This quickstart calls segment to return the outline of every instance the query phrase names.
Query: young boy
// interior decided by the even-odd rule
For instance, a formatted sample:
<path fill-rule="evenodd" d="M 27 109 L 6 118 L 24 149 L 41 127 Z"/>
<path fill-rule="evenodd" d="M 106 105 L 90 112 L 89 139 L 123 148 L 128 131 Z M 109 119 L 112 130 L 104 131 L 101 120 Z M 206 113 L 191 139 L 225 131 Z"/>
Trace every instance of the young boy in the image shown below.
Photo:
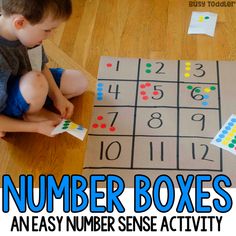
<path fill-rule="evenodd" d="M 73 113 L 73 105 L 68 99 L 81 94 L 87 89 L 87 81 L 84 75 L 80 71 L 57 69 L 50 69 L 46 66 L 47 58 L 42 47 L 42 62 L 41 71 L 33 71 L 30 62 L 27 49 L 42 44 L 42 41 L 48 37 L 52 31 L 56 28 L 64 21 L 68 19 L 72 11 L 72 5 L 70 0 L 2 0 L 2 14 L 0 17 L 0 137 L 4 136 L 6 132 L 35 132 L 50 136 L 52 131 L 62 118 L 70 118 Z M 47 110 L 43 106 L 48 103 L 50 99 L 55 107 L 59 111 L 60 115 Z"/>

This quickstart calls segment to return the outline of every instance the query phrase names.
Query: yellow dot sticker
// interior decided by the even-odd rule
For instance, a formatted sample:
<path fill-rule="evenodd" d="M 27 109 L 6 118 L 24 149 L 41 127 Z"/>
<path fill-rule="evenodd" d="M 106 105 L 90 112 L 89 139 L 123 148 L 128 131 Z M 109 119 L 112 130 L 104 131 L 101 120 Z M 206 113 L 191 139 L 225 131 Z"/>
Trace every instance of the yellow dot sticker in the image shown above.
<path fill-rule="evenodd" d="M 234 136 L 234 132 L 229 132 L 227 136 L 228 137 L 232 138 Z"/>
<path fill-rule="evenodd" d="M 185 65 L 189 67 L 190 65 L 191 67 L 191 62 L 186 62 Z"/>
<path fill-rule="evenodd" d="M 233 127 L 232 132 L 236 133 L 236 127 Z"/>
<path fill-rule="evenodd" d="M 228 145 L 229 141 L 224 141 L 226 140 L 222 141 L 223 146 L 224 145 Z"/>
<path fill-rule="evenodd" d="M 227 136 L 224 140 L 225 141 L 231 141 L 232 138 Z"/>
<path fill-rule="evenodd" d="M 191 69 L 191 67 L 186 67 L 185 69 L 186 71 L 190 71 Z"/>
<path fill-rule="evenodd" d="M 204 92 L 208 93 L 212 90 L 210 88 L 204 88 Z"/>
<path fill-rule="evenodd" d="M 190 73 L 186 73 L 184 74 L 185 78 L 186 78 L 190 77 Z"/>
<path fill-rule="evenodd" d="M 71 129 L 76 129 L 77 128 L 77 124 L 73 123 L 71 123 L 69 127 Z"/>
<path fill-rule="evenodd" d="M 199 17 L 198 21 L 201 22 L 205 21 L 204 20 L 204 17 L 203 16 L 199 16 Z"/>

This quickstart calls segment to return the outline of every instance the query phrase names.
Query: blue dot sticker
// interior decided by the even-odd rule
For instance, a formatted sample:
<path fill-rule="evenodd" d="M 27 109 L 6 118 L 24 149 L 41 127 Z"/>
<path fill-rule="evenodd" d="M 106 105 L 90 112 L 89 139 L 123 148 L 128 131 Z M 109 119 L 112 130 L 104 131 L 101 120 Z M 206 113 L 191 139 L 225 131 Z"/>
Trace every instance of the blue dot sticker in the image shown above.
<path fill-rule="evenodd" d="M 236 118 L 232 118 L 231 121 L 232 122 L 236 123 Z"/>
<path fill-rule="evenodd" d="M 229 132 L 227 130 L 223 130 L 222 132 L 223 134 L 227 134 Z"/>
<path fill-rule="evenodd" d="M 207 106 L 208 104 L 209 103 L 205 101 L 203 102 L 202 103 L 203 106 Z"/>
<path fill-rule="evenodd" d="M 216 142 L 221 142 L 223 140 L 219 138 L 218 139 L 217 137 Z"/>
<path fill-rule="evenodd" d="M 103 93 L 102 92 L 98 92 L 97 95 L 98 97 L 102 97 L 103 95 Z"/>
<path fill-rule="evenodd" d="M 84 129 L 80 124 L 77 129 L 82 131 Z"/>

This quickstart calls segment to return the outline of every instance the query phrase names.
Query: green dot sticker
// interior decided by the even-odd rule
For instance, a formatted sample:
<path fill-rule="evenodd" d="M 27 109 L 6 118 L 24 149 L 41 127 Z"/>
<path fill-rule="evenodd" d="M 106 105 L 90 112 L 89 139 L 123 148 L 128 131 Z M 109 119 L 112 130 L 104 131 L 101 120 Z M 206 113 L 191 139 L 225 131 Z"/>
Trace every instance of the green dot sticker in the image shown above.
<path fill-rule="evenodd" d="M 70 125 L 71 121 L 67 120 L 65 121 L 64 122 L 62 129 L 68 129 L 69 125 Z"/>
<path fill-rule="evenodd" d="M 199 89 L 195 89 L 196 94 L 197 93 L 200 93 L 202 91 Z"/>
<path fill-rule="evenodd" d="M 232 142 L 234 144 L 236 144 L 236 139 L 233 139 Z"/>
<path fill-rule="evenodd" d="M 153 66 L 152 65 L 151 63 L 147 63 L 146 66 L 147 67 L 149 68 Z"/>
<path fill-rule="evenodd" d="M 234 146 L 233 142 L 232 144 L 231 142 L 228 146 L 230 147 L 228 148 L 233 148 Z"/>
<path fill-rule="evenodd" d="M 207 21 L 210 17 L 209 16 L 205 16 L 205 18 Z"/>
<path fill-rule="evenodd" d="M 215 86 L 211 86 L 210 88 L 213 92 L 216 88 Z"/>
<path fill-rule="evenodd" d="M 152 70 L 148 69 L 147 68 L 146 73 L 151 73 L 151 71 Z"/>
<path fill-rule="evenodd" d="M 186 87 L 188 88 L 186 89 L 192 90 L 193 88 L 194 87 L 190 85 Z"/>

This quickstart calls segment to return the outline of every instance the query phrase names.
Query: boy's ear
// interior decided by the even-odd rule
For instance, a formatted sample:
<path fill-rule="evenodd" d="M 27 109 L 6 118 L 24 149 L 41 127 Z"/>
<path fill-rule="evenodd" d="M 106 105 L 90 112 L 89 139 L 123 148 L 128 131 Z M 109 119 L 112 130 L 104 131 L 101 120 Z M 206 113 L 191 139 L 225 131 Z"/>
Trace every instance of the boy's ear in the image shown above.
<path fill-rule="evenodd" d="M 24 17 L 20 15 L 16 16 L 13 20 L 13 22 L 15 29 L 19 30 L 20 29 L 24 27 L 27 21 L 26 21 L 25 17 Z"/>

